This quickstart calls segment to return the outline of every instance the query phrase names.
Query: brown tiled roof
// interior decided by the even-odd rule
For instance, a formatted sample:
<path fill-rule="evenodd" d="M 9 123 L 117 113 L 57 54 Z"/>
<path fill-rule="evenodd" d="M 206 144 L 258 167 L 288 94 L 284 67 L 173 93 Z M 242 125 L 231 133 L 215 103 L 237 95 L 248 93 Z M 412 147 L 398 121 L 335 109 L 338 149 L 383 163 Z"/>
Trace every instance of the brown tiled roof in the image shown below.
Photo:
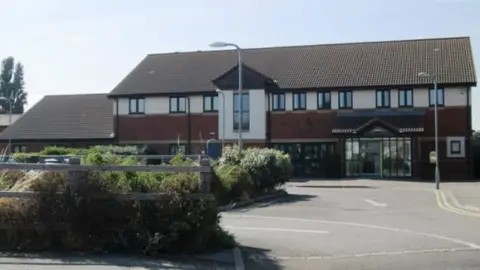
<path fill-rule="evenodd" d="M 245 64 L 277 82 L 280 88 L 329 88 L 407 85 L 419 85 L 428 83 L 428 79 L 417 77 L 418 73 L 424 71 L 436 74 L 440 83 L 477 84 L 470 41 L 468 37 L 448 38 L 356 43 L 244 49 L 242 53 Z M 236 65 L 237 55 L 235 51 L 225 50 L 221 51 L 205 51 L 178 53 L 156 54 L 149 55 L 123 80 L 112 90 L 111 95 L 146 94 L 205 91 L 214 90 L 212 80 L 223 74 Z"/>
<path fill-rule="evenodd" d="M 424 132 L 423 119 L 424 116 L 422 112 L 417 112 L 419 113 L 409 114 L 384 115 L 370 116 L 362 115 L 342 116 L 338 116 L 335 122 L 336 124 L 331 133 L 344 134 L 353 134 L 361 132 L 366 128 L 379 124 L 387 127 L 392 130 L 394 130 L 399 133 L 407 133 Z"/>
<path fill-rule="evenodd" d="M 112 137 L 114 131 L 113 126 L 113 102 L 107 98 L 106 94 L 83 94 L 81 95 L 60 95 L 46 96 L 37 103 L 20 118 L 0 134 L 0 140 L 8 140 L 10 137 L 13 140 L 41 140 L 64 139 L 107 139 Z"/>

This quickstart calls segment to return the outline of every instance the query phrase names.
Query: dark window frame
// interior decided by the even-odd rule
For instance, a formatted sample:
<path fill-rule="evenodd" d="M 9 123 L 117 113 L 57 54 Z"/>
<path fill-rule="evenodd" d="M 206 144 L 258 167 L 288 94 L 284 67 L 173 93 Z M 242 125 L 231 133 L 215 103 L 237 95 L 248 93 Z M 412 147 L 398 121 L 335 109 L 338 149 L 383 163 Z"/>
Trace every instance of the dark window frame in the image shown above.
<path fill-rule="evenodd" d="M 296 93 L 292 93 L 292 109 L 295 111 L 299 111 L 306 110 L 307 108 L 307 93 L 305 92 L 294 92 Z M 300 106 L 302 105 L 301 102 L 302 99 L 301 98 L 303 95 L 305 98 L 305 102 L 304 106 Z M 300 107 L 296 107 L 295 104 L 296 99 Z"/>
<path fill-rule="evenodd" d="M 27 151 L 28 149 L 26 145 L 18 144 L 13 144 L 12 147 L 12 153 L 26 153 L 29 151 Z M 18 150 L 20 151 L 17 151 Z"/>
<path fill-rule="evenodd" d="M 398 90 L 398 107 L 401 108 L 410 108 L 414 107 L 414 96 L 413 89 L 411 88 L 402 88 Z M 400 101 L 401 99 L 399 98 L 402 96 L 402 94 L 405 102 L 405 104 L 401 106 Z M 411 93 L 411 104 L 408 104 L 408 98 L 407 100 L 408 94 L 409 93 Z M 402 93 L 403 91 L 403 94 Z"/>
<path fill-rule="evenodd" d="M 129 98 L 129 114 L 133 115 L 138 114 L 145 114 L 145 98 L 143 97 L 139 98 Z M 140 101 L 144 102 L 143 103 L 143 111 L 140 111 L 139 108 Z M 132 105 L 132 101 L 136 102 L 135 103 L 135 110 L 133 110 Z"/>
<path fill-rule="evenodd" d="M 450 142 L 450 154 L 455 154 L 453 155 L 461 154 L 462 152 L 461 145 L 462 147 L 461 141 L 457 140 L 453 140 L 451 141 Z M 454 151 L 453 148 L 454 150 L 454 144 L 458 144 L 458 151 Z"/>
<path fill-rule="evenodd" d="M 203 95 L 203 112 L 218 112 L 218 95 L 214 94 Z M 206 109 L 206 106 L 204 105 L 208 104 L 209 103 L 211 109 Z M 217 108 L 215 108 L 215 99 L 217 99 L 216 105 L 217 103 Z M 208 103 L 207 101 L 208 99 Z"/>
<path fill-rule="evenodd" d="M 178 114 L 186 113 L 187 109 L 187 97 L 185 96 L 170 96 L 169 99 L 169 113 L 174 114 L 180 113 Z M 176 99 L 176 105 L 177 109 L 176 111 L 172 111 L 172 99 Z M 184 110 L 179 110 L 179 105 L 180 103 L 181 105 L 180 100 L 183 99 L 185 103 Z"/>
<path fill-rule="evenodd" d="M 272 96 L 272 111 L 285 111 L 286 109 L 286 97 L 285 93 L 273 93 Z M 281 103 L 278 101 L 283 100 L 283 107 L 282 109 L 280 105 Z"/>
<path fill-rule="evenodd" d="M 391 106 L 391 90 L 389 89 L 377 89 L 375 93 L 375 98 L 376 108 L 390 108 Z M 378 99 L 378 95 L 380 94 L 381 96 L 381 102 L 379 105 Z M 388 95 L 388 99 L 385 98 L 386 96 L 387 95 Z M 386 102 L 388 100 L 388 105 Z"/>
<path fill-rule="evenodd" d="M 179 143 L 171 143 L 173 144 L 169 144 L 169 155 L 176 155 L 180 153 L 179 149 L 182 148 L 184 150 L 182 154 L 184 155 L 188 154 L 186 153 L 187 149 L 187 144 L 183 143 L 177 144 Z"/>
<path fill-rule="evenodd" d="M 438 87 L 437 90 L 437 97 L 436 104 L 437 102 L 437 107 L 444 107 L 445 105 L 445 91 L 443 87 Z M 434 94 L 434 88 L 429 88 L 428 93 L 428 97 L 429 107 L 433 107 L 436 105 L 430 101 L 433 99 L 432 94 Z M 441 99 L 442 103 L 440 104 L 438 103 L 438 99 L 441 95 Z M 439 97 L 438 93 L 441 92 L 440 96 Z"/>
<path fill-rule="evenodd" d="M 241 130 L 244 131 L 249 131 L 250 129 L 250 101 L 249 97 L 250 97 L 249 93 L 241 93 L 240 99 L 241 98 L 245 96 L 246 96 L 248 101 L 248 109 L 245 109 L 245 103 L 242 103 L 243 107 L 244 106 L 241 110 L 242 116 L 242 123 L 238 123 L 238 118 L 237 114 L 241 112 L 240 111 L 237 107 L 238 102 L 236 102 L 235 98 L 240 95 L 238 93 L 234 93 L 233 96 L 233 103 L 234 101 L 233 108 L 233 128 L 234 132 L 239 130 L 239 125 L 241 125 Z M 248 122 L 244 123 L 244 119 L 248 119 Z M 248 117 L 243 117 L 246 116 Z"/>
<path fill-rule="evenodd" d="M 317 109 L 322 110 L 326 110 L 331 109 L 331 91 L 318 91 L 317 94 Z M 322 106 L 321 106 L 319 98 L 321 95 L 323 103 Z M 328 94 L 328 102 L 325 102 L 326 98 L 325 98 Z"/>
<path fill-rule="evenodd" d="M 353 91 L 349 90 L 343 90 L 338 92 L 338 108 L 341 109 L 353 109 Z M 341 101 L 342 93 L 346 95 L 347 94 L 351 95 L 350 96 L 351 105 L 346 104 L 348 102 L 346 102 L 347 100 L 346 99 L 344 103 L 345 103 L 346 105 L 342 107 L 341 105 Z"/>

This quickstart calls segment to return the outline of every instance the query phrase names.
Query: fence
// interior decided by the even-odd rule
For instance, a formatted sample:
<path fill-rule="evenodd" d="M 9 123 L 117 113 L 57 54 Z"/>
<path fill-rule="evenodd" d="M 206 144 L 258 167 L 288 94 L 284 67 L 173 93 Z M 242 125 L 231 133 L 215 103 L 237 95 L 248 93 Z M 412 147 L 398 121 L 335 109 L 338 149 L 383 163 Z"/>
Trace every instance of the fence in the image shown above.
<path fill-rule="evenodd" d="M 200 159 L 200 166 L 175 166 L 153 165 L 136 165 L 132 166 L 110 165 L 81 165 L 79 157 L 69 157 L 69 164 L 39 164 L 17 163 L 4 163 L 0 164 L 0 170 L 32 170 L 49 171 L 64 172 L 68 173 L 68 182 L 70 189 L 75 190 L 79 185 L 85 179 L 88 172 L 101 172 L 112 171 L 135 172 L 170 172 L 183 173 L 187 172 L 200 173 L 200 192 L 195 194 L 188 195 L 195 198 L 210 197 L 211 177 L 210 159 L 204 158 Z M 147 193 L 131 192 L 133 193 L 117 194 L 114 196 L 118 199 L 129 200 L 156 200 L 171 197 L 169 194 L 155 193 Z M 0 191 L 0 197 L 19 198 L 33 198 L 37 194 L 33 192 L 18 192 Z"/>
<path fill-rule="evenodd" d="M 175 155 L 116 155 L 122 158 L 135 157 L 133 158 L 139 159 L 143 159 L 161 161 L 159 162 L 164 163 L 170 161 L 173 157 L 174 159 Z M 84 156 L 82 155 L 42 155 L 38 156 L 34 156 L 32 157 L 38 158 L 38 162 L 42 162 L 42 163 L 47 159 L 59 159 L 61 160 L 73 158 L 81 158 Z M 204 155 L 184 155 L 183 157 L 187 159 L 190 159 L 196 161 L 200 161 L 200 160 L 205 158 L 209 158 L 208 156 Z M 35 162 L 37 161 L 36 159 Z"/>

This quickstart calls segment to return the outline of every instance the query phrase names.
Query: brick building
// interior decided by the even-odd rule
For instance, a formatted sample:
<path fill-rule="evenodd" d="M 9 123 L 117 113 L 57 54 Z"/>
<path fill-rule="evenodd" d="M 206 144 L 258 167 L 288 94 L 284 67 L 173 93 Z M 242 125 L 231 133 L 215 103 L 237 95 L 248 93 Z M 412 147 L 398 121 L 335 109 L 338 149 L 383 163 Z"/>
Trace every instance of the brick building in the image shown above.
<path fill-rule="evenodd" d="M 2 149 L 6 149 L 8 145 L 8 140 L 11 139 L 13 152 L 35 152 L 43 150 L 45 146 L 84 147 L 101 144 L 111 144 L 114 142 L 112 106 L 112 101 L 107 98 L 105 94 L 86 94 L 84 95 L 60 95 L 46 96 L 36 104 L 21 117 L 10 126 L 0 133 L 0 144 Z"/>
<path fill-rule="evenodd" d="M 433 105 L 434 101 L 433 79 L 417 76 L 421 71 L 434 74 L 438 77 L 439 152 L 441 178 L 462 178 L 470 176 L 471 166 L 470 138 L 471 130 L 471 87 L 477 86 L 470 41 L 467 37 L 305 46 L 249 49 L 243 50 L 243 115 L 242 128 L 245 145 L 265 145 L 279 148 L 291 154 L 297 175 L 327 177 L 335 174 L 344 177 L 403 177 L 425 179 L 433 179 L 433 167 L 428 162 L 429 152 L 434 149 Z M 114 126 L 117 144 L 148 144 L 162 153 L 177 152 L 178 143 L 184 152 L 197 153 L 207 139 L 223 140 L 228 143 L 237 141 L 237 96 L 238 67 L 234 50 L 158 54 L 150 54 L 136 66 L 131 73 L 114 88 L 108 96 L 114 101 Z M 335 158 L 336 162 L 325 163 Z"/>

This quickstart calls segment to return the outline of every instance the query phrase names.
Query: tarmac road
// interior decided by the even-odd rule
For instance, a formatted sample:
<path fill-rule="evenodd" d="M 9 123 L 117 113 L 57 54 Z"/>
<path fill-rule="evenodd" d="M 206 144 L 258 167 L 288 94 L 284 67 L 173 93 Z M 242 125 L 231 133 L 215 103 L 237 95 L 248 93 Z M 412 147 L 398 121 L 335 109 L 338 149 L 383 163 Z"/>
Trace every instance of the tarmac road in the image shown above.
<path fill-rule="evenodd" d="M 480 269 L 480 211 L 475 213 L 475 207 L 463 208 L 448 192 L 435 194 L 432 184 L 405 182 L 394 182 L 363 180 L 350 181 L 314 181 L 299 183 L 290 183 L 287 187 L 288 197 L 223 214 L 222 225 L 236 235 L 243 248 L 245 269 L 420 269 L 424 270 L 431 269 Z M 460 197 L 462 189 L 455 185 L 448 186 Z"/>

